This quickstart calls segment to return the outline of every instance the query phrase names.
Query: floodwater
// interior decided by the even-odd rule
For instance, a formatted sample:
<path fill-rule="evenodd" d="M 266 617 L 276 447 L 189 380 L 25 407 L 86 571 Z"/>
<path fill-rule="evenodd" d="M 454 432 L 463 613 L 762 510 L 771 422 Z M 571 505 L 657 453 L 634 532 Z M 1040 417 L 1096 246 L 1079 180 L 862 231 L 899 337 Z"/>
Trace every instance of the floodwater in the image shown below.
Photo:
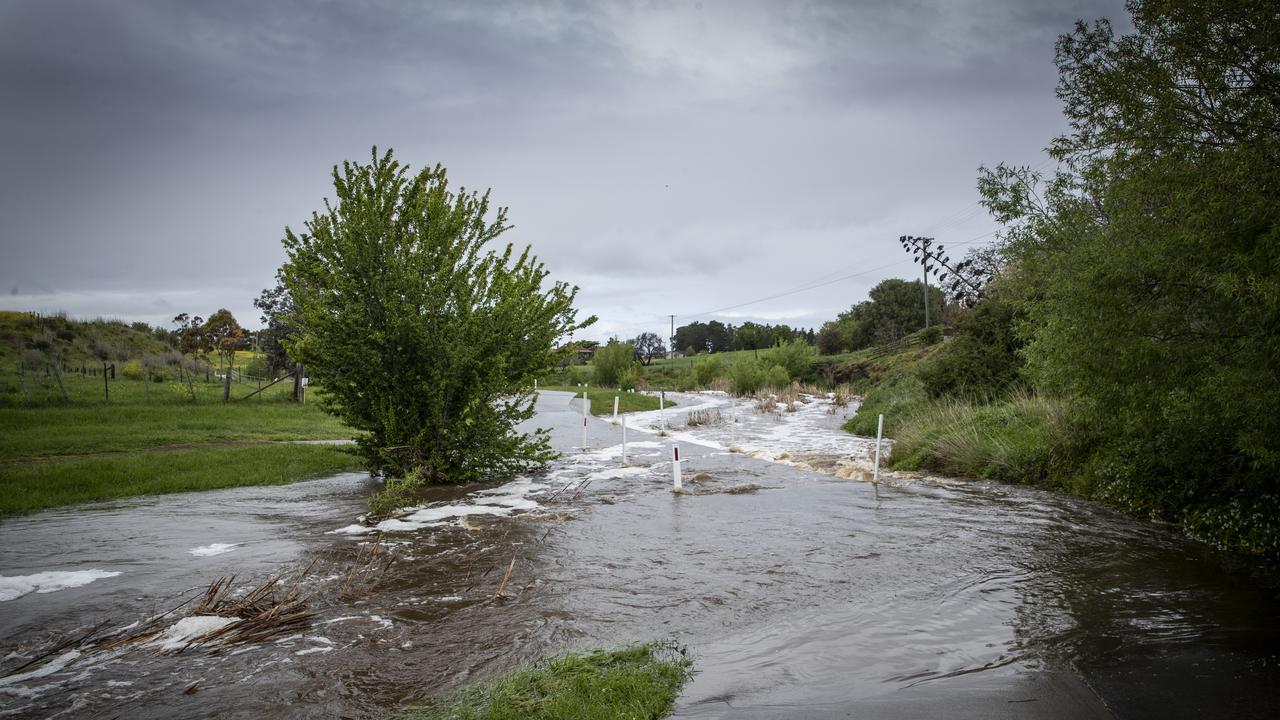
<path fill-rule="evenodd" d="M 838 430 L 847 412 L 818 397 L 773 415 L 715 394 L 675 396 L 680 406 L 663 413 L 670 435 L 657 437 L 658 412 L 628 416 L 628 466 L 622 466 L 621 426 L 592 418 L 583 452 L 581 412 L 564 393 L 542 393 L 536 423 L 549 428 L 564 457 L 543 474 L 504 484 L 439 490 L 428 505 L 371 531 L 355 523 L 377 481 L 353 474 L 283 487 L 238 489 L 133 500 L 5 520 L 0 531 L 0 717 L 256 718 L 379 717 L 400 706 L 552 652 L 673 638 L 691 651 L 698 671 L 677 702 L 676 718 L 869 717 L 1280 717 L 1280 599 L 1255 571 L 1164 526 L 1133 521 L 1091 504 L 1020 486 L 887 474 L 878 487 L 862 480 L 875 444 Z M 317 618 L 305 632 L 264 644 L 166 654 L 153 645 L 103 651 L 58 643 L 140 622 L 176 607 L 222 575 L 237 575 L 237 587 L 305 568 L 304 589 Z M 671 493 L 671 444 L 679 442 L 686 493 Z M 346 569 L 375 553 L 380 571 L 352 583 Z M 719 423 L 687 428 L 687 413 L 699 408 L 719 413 Z"/>

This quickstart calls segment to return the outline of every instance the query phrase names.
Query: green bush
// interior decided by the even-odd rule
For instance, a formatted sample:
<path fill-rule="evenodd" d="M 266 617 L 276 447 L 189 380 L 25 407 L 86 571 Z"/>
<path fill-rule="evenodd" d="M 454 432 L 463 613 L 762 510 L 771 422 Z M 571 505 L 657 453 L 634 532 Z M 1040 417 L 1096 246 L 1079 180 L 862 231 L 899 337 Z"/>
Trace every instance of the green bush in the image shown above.
<path fill-rule="evenodd" d="M 775 388 L 783 388 L 790 384 L 791 378 L 790 374 L 786 368 L 781 365 L 775 364 L 768 368 L 765 375 L 765 383 L 768 387 Z"/>
<path fill-rule="evenodd" d="M 747 359 L 736 362 L 729 370 L 729 377 L 732 392 L 736 395 L 750 395 L 759 391 L 767 382 L 767 371 L 760 361 L 753 359 Z"/>
<path fill-rule="evenodd" d="M 639 364 L 635 359 L 635 349 L 631 343 L 610 342 L 596 351 L 592 364 L 594 371 L 594 383 L 602 387 L 617 387 L 623 374 L 630 370 L 637 373 Z"/>
<path fill-rule="evenodd" d="M 694 369 L 694 374 L 696 382 L 699 386 L 704 387 L 709 385 L 724 374 L 724 366 L 721 360 L 717 357 L 712 357 L 702 362 L 697 364 Z"/>
<path fill-rule="evenodd" d="M 618 379 L 618 388 L 625 391 L 634 391 L 638 385 L 640 378 L 640 370 L 636 367 L 628 367 L 623 371 Z"/>
<path fill-rule="evenodd" d="M 1015 331 L 1017 316 L 1012 305 L 995 299 L 987 299 L 957 319 L 955 337 L 924 362 L 917 371 L 929 396 L 936 398 L 945 397 L 992 398 L 1005 394 L 1019 382 L 1023 361 L 1019 353 L 1022 343 Z"/>
<path fill-rule="evenodd" d="M 788 376 L 788 382 L 791 377 L 800 377 L 808 368 L 811 363 L 816 359 L 817 353 L 813 346 L 801 340 L 795 340 L 786 344 L 780 344 L 765 353 L 762 359 L 767 366 L 780 366 L 785 369 Z"/>

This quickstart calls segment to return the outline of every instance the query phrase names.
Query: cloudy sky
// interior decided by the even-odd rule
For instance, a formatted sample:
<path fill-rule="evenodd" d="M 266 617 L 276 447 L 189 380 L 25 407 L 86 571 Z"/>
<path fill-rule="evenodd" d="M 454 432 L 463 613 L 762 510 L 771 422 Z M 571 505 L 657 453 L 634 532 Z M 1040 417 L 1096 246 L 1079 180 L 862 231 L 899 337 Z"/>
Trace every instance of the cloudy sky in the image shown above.
<path fill-rule="evenodd" d="M 413 167 L 442 162 L 454 183 L 491 192 L 516 226 L 504 238 L 532 246 L 556 278 L 581 286 L 578 307 L 601 317 L 590 336 L 667 334 L 668 318 L 819 326 L 887 277 L 913 277 L 916 269 L 895 242 L 901 234 L 932 235 L 959 250 L 989 242 L 995 227 L 976 203 L 975 177 L 981 163 L 1043 164 L 1043 149 L 1063 125 L 1054 92 L 1053 41 L 1077 19 L 1110 18 L 1123 28 L 1121 0 L 868 0 L 849 2 L 393 2 L 389 0 L 173 2 L 6 0 L 0 12 L 0 307 L 168 323 L 174 314 L 229 308 L 249 327 L 259 323 L 251 302 L 285 258 L 280 242 L 285 225 L 296 228 L 331 195 L 330 169 L 344 159 L 367 160 L 372 146 L 389 147 Z"/>

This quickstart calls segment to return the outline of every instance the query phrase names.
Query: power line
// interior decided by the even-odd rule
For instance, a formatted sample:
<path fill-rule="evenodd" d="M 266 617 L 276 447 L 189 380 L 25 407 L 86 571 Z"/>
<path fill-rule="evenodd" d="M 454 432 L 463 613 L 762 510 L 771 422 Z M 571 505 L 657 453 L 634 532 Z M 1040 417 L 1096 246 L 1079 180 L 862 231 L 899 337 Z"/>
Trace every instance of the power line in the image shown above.
<path fill-rule="evenodd" d="M 699 317 L 712 315 L 750 305 L 795 294 L 874 272 L 910 262 L 910 259 L 903 259 L 888 264 L 853 273 L 825 281 L 745 302 L 699 313 L 681 315 L 683 317 Z"/>

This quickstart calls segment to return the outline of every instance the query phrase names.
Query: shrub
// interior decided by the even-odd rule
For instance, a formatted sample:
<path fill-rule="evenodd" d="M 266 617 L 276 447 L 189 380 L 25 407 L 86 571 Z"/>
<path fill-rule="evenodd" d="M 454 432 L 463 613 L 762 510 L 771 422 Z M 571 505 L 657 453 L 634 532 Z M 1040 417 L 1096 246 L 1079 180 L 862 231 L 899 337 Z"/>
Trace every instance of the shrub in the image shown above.
<path fill-rule="evenodd" d="M 988 299 L 960 317 L 956 324 L 956 334 L 952 341 L 940 348 L 917 371 L 928 394 L 932 397 L 956 396 L 974 398 L 992 398 L 1006 393 L 1018 383 L 1023 363 L 1019 351 L 1022 345 L 1015 332 L 1016 313 L 1012 305 L 993 299 Z"/>
<path fill-rule="evenodd" d="M 776 364 L 767 369 L 765 376 L 765 384 L 770 387 L 775 388 L 783 388 L 790 384 L 791 379 L 790 374 L 786 368 L 781 365 Z"/>
<path fill-rule="evenodd" d="M 592 362 L 594 373 L 595 384 L 601 387 L 618 387 L 622 376 L 629 371 L 638 373 L 634 346 L 630 343 L 611 342 L 597 350 Z"/>
<path fill-rule="evenodd" d="M 694 366 L 694 373 L 697 384 L 704 387 L 711 385 L 715 380 L 723 375 L 724 371 L 724 363 L 717 357 L 712 357 Z"/>
<path fill-rule="evenodd" d="M 756 393 L 767 382 L 767 371 L 760 361 L 753 359 L 739 360 L 730 368 L 729 375 L 732 392 L 736 395 L 750 395 Z"/>
<path fill-rule="evenodd" d="M 636 389 L 640 380 L 640 372 L 638 368 L 634 367 L 628 367 L 620 375 L 617 386 L 622 390 L 628 391 L 632 391 Z"/>
<path fill-rule="evenodd" d="M 769 366 L 780 366 L 784 368 L 789 378 L 802 376 L 815 359 L 817 354 L 813 346 L 801 340 L 793 340 L 792 342 L 778 345 L 765 353 L 762 359 Z"/>

